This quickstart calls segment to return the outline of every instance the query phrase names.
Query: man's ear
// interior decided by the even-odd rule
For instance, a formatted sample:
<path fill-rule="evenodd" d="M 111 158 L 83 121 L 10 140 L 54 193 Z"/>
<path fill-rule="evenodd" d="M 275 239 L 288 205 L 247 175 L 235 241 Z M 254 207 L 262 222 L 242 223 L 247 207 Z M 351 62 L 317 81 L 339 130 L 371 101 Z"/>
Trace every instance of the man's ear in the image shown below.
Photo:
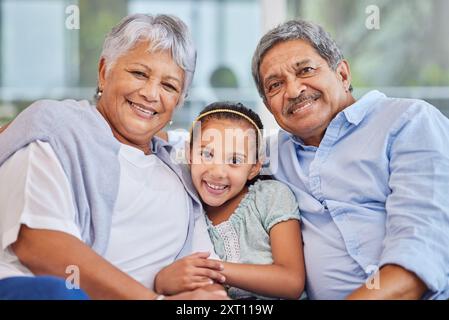
<path fill-rule="evenodd" d="M 262 162 L 260 161 L 259 161 L 255 164 L 254 164 L 250 170 L 250 173 L 248 177 L 248 181 L 249 181 L 256 177 L 260 172 L 262 166 Z"/>
<path fill-rule="evenodd" d="M 351 84 L 351 75 L 350 68 L 349 64 L 347 60 L 343 59 L 338 65 L 336 71 L 337 75 L 342 83 L 345 91 L 347 92 L 348 91 Z"/>

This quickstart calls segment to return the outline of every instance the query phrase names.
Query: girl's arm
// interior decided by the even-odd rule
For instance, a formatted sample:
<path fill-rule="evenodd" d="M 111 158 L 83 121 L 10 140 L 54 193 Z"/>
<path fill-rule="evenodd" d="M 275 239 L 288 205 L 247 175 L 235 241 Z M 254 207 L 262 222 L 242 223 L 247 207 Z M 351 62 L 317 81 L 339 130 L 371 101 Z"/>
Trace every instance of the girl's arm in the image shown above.
<path fill-rule="evenodd" d="M 270 231 L 270 237 L 273 259 L 273 264 L 268 265 L 254 264 L 246 264 L 223 262 L 224 270 L 220 272 L 225 276 L 227 285 L 236 287 L 262 295 L 290 299 L 298 299 L 301 295 L 304 289 L 305 279 L 305 271 L 301 235 L 299 221 L 293 219 L 276 224 Z"/>

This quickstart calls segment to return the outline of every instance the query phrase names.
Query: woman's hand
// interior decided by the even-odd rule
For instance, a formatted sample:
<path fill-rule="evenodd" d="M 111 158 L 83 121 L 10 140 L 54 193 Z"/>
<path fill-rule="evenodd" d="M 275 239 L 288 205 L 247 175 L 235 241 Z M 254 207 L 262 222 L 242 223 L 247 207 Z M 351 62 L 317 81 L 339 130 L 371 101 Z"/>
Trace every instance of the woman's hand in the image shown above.
<path fill-rule="evenodd" d="M 160 271 L 155 278 L 155 291 L 161 294 L 167 295 L 171 295 L 186 291 L 190 291 L 210 285 L 216 282 L 221 283 L 225 283 L 225 278 L 219 271 L 223 270 L 223 265 L 220 261 L 207 259 L 211 253 L 208 252 L 200 252 L 185 257 L 174 262 Z"/>
<path fill-rule="evenodd" d="M 198 289 L 190 292 L 185 292 L 171 296 L 165 298 L 165 300 L 230 300 L 225 290 L 224 289 L 220 290 L 211 291 L 202 289 Z"/>

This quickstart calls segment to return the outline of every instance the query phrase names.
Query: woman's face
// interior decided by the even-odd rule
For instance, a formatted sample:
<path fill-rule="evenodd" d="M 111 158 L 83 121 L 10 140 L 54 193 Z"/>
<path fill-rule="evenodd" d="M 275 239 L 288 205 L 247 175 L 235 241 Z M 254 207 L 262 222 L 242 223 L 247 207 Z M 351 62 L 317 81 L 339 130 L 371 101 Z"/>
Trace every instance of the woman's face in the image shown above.
<path fill-rule="evenodd" d="M 164 51 L 148 53 L 149 41 L 141 41 L 135 47 L 119 57 L 113 65 L 107 71 L 104 59 L 100 60 L 99 71 L 99 88 L 103 92 L 97 104 L 98 109 L 105 118 L 111 127 L 115 137 L 121 142 L 138 148 L 149 154 L 149 142 L 155 133 L 159 131 L 171 120 L 173 112 L 180 99 L 184 81 L 184 71 L 174 62 L 169 51 Z"/>

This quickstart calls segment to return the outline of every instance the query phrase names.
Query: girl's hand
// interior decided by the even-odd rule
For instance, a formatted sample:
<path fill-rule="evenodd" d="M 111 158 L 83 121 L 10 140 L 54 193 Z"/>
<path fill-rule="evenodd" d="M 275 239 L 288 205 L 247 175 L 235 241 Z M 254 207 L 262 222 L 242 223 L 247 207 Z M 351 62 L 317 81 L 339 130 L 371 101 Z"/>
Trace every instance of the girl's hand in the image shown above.
<path fill-rule="evenodd" d="M 225 278 L 219 271 L 223 270 L 223 265 L 220 261 L 207 259 L 211 253 L 207 252 L 200 252 L 185 257 L 176 261 L 164 268 L 156 275 L 155 280 L 154 288 L 157 293 L 167 295 L 171 295 L 186 291 L 190 291 L 215 283 L 213 282 L 223 283 L 225 282 Z"/>

